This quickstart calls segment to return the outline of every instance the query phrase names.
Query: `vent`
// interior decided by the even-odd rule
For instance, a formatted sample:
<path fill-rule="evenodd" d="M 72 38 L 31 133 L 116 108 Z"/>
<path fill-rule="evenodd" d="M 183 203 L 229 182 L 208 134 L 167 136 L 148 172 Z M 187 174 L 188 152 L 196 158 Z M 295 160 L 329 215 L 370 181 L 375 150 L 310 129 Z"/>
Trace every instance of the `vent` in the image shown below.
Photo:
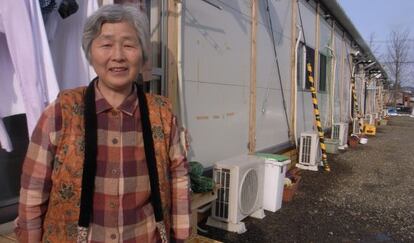
<path fill-rule="evenodd" d="M 302 154 L 301 152 L 302 158 L 301 163 L 305 163 L 309 164 L 311 159 L 311 151 L 312 137 L 310 136 L 303 136 L 302 141 Z"/>
<path fill-rule="evenodd" d="M 340 149 L 344 149 L 347 145 L 348 128 L 348 124 L 343 122 L 338 122 L 340 123 L 335 123 L 333 124 L 331 138 L 339 141 L 339 147 Z"/>
<path fill-rule="evenodd" d="M 321 160 L 320 161 L 321 155 L 321 150 L 319 144 L 319 137 L 317 132 L 313 131 L 309 132 L 305 132 L 301 133 L 300 141 L 299 154 L 299 163 L 296 164 L 296 166 L 302 169 L 304 169 L 316 171 L 318 170 L 318 165 L 320 164 Z"/>
<path fill-rule="evenodd" d="M 215 204 L 215 208 L 216 208 L 215 212 L 215 216 L 221 218 L 226 219 L 228 218 L 229 208 L 229 201 L 230 179 L 230 170 L 228 169 L 217 169 L 216 171 L 215 169 L 216 177 L 215 175 L 216 180 L 216 184 L 219 185 L 217 198 Z"/>
<path fill-rule="evenodd" d="M 341 126 L 339 124 L 335 124 L 333 127 L 332 135 L 332 139 L 338 139 L 339 141 L 340 137 L 340 130 Z"/>
<path fill-rule="evenodd" d="M 253 211 L 255 206 L 258 199 L 258 176 L 256 170 L 252 169 L 249 169 L 245 175 L 244 179 L 243 179 L 241 188 L 240 197 L 240 209 L 243 214 L 251 214 Z"/>

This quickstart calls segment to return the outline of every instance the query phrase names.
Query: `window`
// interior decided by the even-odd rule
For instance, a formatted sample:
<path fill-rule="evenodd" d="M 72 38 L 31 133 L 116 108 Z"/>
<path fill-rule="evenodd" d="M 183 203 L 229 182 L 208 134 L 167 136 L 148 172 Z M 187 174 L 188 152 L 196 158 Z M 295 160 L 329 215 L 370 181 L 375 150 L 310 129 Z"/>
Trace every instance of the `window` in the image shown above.
<path fill-rule="evenodd" d="M 315 50 L 310 47 L 306 46 L 306 71 L 305 73 L 306 77 L 306 81 L 304 86 L 305 90 L 310 90 L 311 84 L 310 85 L 309 75 L 307 71 L 307 66 L 310 62 L 312 69 L 312 75 L 314 75 L 315 66 L 314 64 L 314 60 Z"/>
<path fill-rule="evenodd" d="M 309 80 L 309 76 L 307 70 L 307 64 L 310 63 L 312 67 L 313 74 L 314 72 L 314 58 L 315 52 L 313 48 L 304 45 L 304 43 L 300 43 L 300 44 L 298 48 L 297 75 L 297 79 L 298 87 L 302 87 L 303 90 L 310 90 L 311 85 Z M 306 56 L 304 55 L 306 52 Z"/>
<path fill-rule="evenodd" d="M 327 90 L 326 83 L 327 85 L 327 59 L 326 55 L 320 54 L 319 58 L 320 62 L 319 71 L 319 91 L 322 92 L 326 92 Z"/>

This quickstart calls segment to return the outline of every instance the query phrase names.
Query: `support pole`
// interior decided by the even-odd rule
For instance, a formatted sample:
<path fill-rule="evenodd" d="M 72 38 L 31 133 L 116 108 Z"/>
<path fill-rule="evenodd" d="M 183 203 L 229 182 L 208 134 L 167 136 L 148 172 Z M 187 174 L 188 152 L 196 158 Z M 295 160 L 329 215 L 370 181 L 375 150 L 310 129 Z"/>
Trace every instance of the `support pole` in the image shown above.
<path fill-rule="evenodd" d="M 296 74 L 296 58 L 297 60 L 296 51 L 296 41 L 298 37 L 297 34 L 297 20 L 296 22 L 297 2 L 295 1 L 291 1 L 291 44 L 291 66 L 290 64 L 291 70 L 291 89 L 290 110 L 291 114 L 290 123 L 290 127 L 292 128 L 292 132 L 290 134 L 290 140 L 292 144 L 296 144 L 297 143 L 296 138 L 296 108 L 295 104 L 297 95 L 295 86 L 297 85 Z"/>
<path fill-rule="evenodd" d="M 256 15 L 258 4 L 258 0 L 251 0 L 251 58 L 250 63 L 251 61 L 250 70 L 250 99 L 249 122 L 249 142 L 248 146 L 249 150 L 249 153 L 254 153 L 256 148 L 256 70 L 257 58 L 256 54 L 257 44 L 256 40 L 257 36 L 257 13 Z"/>
<path fill-rule="evenodd" d="M 167 21 L 167 65 L 166 69 L 167 89 L 167 97 L 171 100 L 175 114 L 178 114 L 179 110 L 178 91 L 178 71 L 177 67 L 178 45 L 178 38 L 177 34 L 178 26 L 178 9 L 176 0 L 168 0 L 167 5 L 168 10 Z"/>
<path fill-rule="evenodd" d="M 319 17 L 320 11 L 320 4 L 318 1 L 317 5 L 316 10 L 315 24 L 316 22 L 315 33 L 316 33 L 315 40 L 315 46 L 314 65 L 314 81 L 315 79 L 318 83 L 318 84 L 314 83 L 316 84 L 314 86 L 316 90 L 318 86 L 319 88 L 319 82 L 318 82 L 319 78 L 319 69 L 320 67 L 319 62 L 319 58 L 320 32 L 320 15 Z"/>
<path fill-rule="evenodd" d="M 363 132 L 363 127 L 361 115 L 358 103 L 356 91 L 355 85 L 356 87 L 355 74 L 353 74 L 353 75 L 351 78 L 351 82 L 352 94 L 354 107 L 354 115 L 355 113 L 358 120 L 359 126 L 359 134 L 362 134 Z"/>
<path fill-rule="evenodd" d="M 320 114 L 318 106 L 318 100 L 316 95 L 316 91 L 313 76 L 312 67 L 310 63 L 308 63 L 307 66 L 307 70 L 309 78 L 311 94 L 312 94 L 312 100 L 314 109 L 315 121 L 318 131 L 319 136 L 319 140 L 322 152 L 322 157 L 323 167 L 326 172 L 330 172 L 330 168 L 327 159 L 326 146 L 324 142 L 324 131 L 323 131 L 320 119 Z"/>

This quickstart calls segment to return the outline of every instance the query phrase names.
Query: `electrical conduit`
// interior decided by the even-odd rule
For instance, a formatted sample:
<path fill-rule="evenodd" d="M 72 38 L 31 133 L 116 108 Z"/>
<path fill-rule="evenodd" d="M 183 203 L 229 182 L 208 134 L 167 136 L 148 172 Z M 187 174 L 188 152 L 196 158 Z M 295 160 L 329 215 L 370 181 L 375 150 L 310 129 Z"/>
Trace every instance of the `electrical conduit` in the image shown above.
<path fill-rule="evenodd" d="M 297 128 L 297 73 L 298 69 L 297 65 L 298 61 L 298 49 L 301 37 L 302 31 L 302 29 L 297 25 L 298 30 L 299 28 L 299 32 L 297 40 L 295 46 L 295 61 L 294 81 L 294 92 L 295 96 L 294 103 L 294 117 L 293 130 L 295 142 L 296 147 L 298 147 Z"/>

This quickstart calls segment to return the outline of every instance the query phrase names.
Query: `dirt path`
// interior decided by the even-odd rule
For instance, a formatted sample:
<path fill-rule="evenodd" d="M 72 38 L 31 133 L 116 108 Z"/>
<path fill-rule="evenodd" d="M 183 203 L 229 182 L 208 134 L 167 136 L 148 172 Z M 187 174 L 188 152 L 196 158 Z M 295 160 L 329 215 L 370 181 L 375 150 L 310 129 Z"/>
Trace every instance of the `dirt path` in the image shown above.
<path fill-rule="evenodd" d="M 262 220 L 249 218 L 245 220 L 247 232 L 240 235 L 204 226 L 209 230 L 208 237 L 226 242 L 383 242 L 414 242 L 414 118 L 406 117 L 392 117 L 388 125 L 377 128 L 377 136 L 369 138 L 368 144 L 358 146 L 340 154 L 329 157 L 332 172 L 328 174 L 306 171 L 302 172 L 302 181 L 298 192 L 293 201 L 283 205 L 282 209 L 275 213 L 266 212 L 267 216 Z"/>

